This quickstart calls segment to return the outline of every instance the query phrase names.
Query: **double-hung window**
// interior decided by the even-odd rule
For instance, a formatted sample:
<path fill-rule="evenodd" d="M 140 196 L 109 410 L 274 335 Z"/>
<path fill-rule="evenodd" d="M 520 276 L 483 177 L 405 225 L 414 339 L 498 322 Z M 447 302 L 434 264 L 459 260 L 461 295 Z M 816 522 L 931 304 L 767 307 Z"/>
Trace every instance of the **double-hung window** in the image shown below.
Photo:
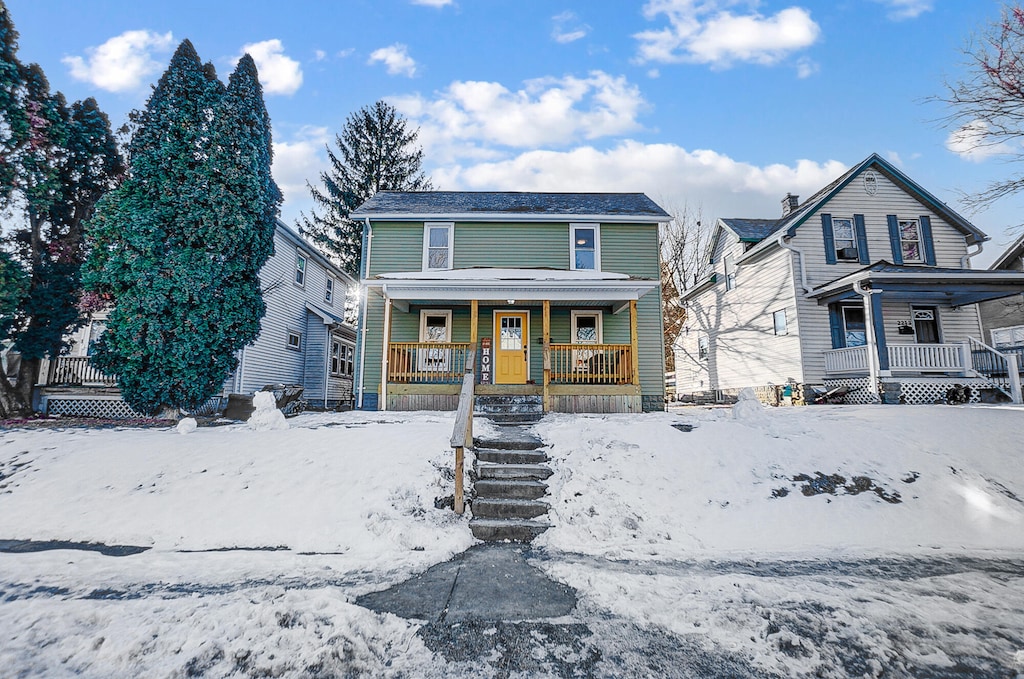
<path fill-rule="evenodd" d="M 332 340 L 331 344 L 330 359 L 330 375 L 339 375 L 342 373 L 343 353 L 343 347 L 339 340 Z"/>
<path fill-rule="evenodd" d="M 918 219 L 899 219 L 899 237 L 902 256 L 904 262 L 919 262 L 923 261 L 920 227 Z"/>
<path fill-rule="evenodd" d="M 725 278 L 725 288 L 727 291 L 736 288 L 736 267 L 733 255 L 725 255 L 723 259 Z"/>
<path fill-rule="evenodd" d="M 698 359 L 702 361 L 707 361 L 709 354 L 709 335 L 702 333 L 698 335 Z"/>
<path fill-rule="evenodd" d="M 571 224 L 570 229 L 570 262 L 572 270 L 600 270 L 600 241 L 599 224 Z"/>
<path fill-rule="evenodd" d="M 300 252 L 296 252 L 296 256 L 294 280 L 295 284 L 301 287 L 304 287 L 306 276 L 307 257 Z"/>
<path fill-rule="evenodd" d="M 853 261 L 857 261 L 859 257 L 853 219 L 848 218 L 833 218 L 832 223 L 836 256 L 837 260 Z"/>
<path fill-rule="evenodd" d="M 774 335 L 784 335 L 788 334 L 788 327 L 786 311 L 787 310 L 783 309 L 773 313 L 773 319 Z"/>
<path fill-rule="evenodd" d="M 452 248 L 454 224 L 449 222 L 427 222 L 424 226 L 424 241 L 423 270 L 444 270 L 451 269 L 453 260 L 452 253 Z"/>
<path fill-rule="evenodd" d="M 324 299 L 325 303 L 333 305 L 334 289 L 334 279 L 328 276 L 326 280 L 325 291 Z"/>

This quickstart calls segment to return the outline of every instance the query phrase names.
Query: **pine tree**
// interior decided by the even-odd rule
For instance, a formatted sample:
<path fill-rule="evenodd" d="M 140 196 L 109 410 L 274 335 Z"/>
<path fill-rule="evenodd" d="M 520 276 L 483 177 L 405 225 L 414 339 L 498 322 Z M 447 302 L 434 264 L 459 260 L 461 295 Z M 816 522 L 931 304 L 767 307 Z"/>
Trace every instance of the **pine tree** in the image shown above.
<path fill-rule="evenodd" d="M 18 36 L 5 4 L 0 0 L 0 208 L 5 207 L 12 194 L 15 178 L 14 155 L 17 149 L 25 140 L 27 133 L 27 116 L 19 95 L 22 83 L 21 73 L 22 69 L 16 57 Z"/>
<path fill-rule="evenodd" d="M 411 130 L 406 120 L 389 104 L 379 101 L 369 107 L 364 107 L 347 118 L 341 134 L 335 137 L 336 152 L 327 147 L 331 168 L 321 174 L 322 189 L 308 184 L 315 206 L 310 216 L 302 215 L 299 221 L 299 230 L 309 237 L 347 273 L 358 278 L 362 244 L 362 226 L 349 218 L 350 212 L 381 190 L 416 191 L 432 189 L 431 181 L 422 173 L 423 150 L 415 145 L 419 130 Z"/>
<path fill-rule="evenodd" d="M 204 66 L 187 40 L 178 49 L 140 116 L 129 146 L 130 175 L 123 184 L 102 201 L 89 229 L 91 248 L 85 279 L 91 292 L 112 296 L 114 305 L 93 360 L 104 371 L 118 375 L 123 397 L 137 411 L 153 414 L 169 409 L 194 409 L 214 394 L 237 364 L 236 351 L 256 337 L 265 307 L 259 293 L 258 271 L 272 252 L 274 224 L 281 196 L 270 175 L 270 126 L 253 60 L 243 57 L 225 90 L 209 63 Z"/>

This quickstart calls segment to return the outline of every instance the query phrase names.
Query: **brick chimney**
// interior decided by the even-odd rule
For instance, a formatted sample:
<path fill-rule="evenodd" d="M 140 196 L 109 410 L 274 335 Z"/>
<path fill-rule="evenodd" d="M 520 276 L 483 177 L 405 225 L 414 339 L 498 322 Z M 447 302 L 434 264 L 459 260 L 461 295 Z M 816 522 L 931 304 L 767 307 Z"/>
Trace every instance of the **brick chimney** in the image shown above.
<path fill-rule="evenodd" d="M 788 192 L 786 196 L 782 201 L 782 215 L 783 217 L 787 216 L 797 209 L 799 205 L 799 197 Z"/>

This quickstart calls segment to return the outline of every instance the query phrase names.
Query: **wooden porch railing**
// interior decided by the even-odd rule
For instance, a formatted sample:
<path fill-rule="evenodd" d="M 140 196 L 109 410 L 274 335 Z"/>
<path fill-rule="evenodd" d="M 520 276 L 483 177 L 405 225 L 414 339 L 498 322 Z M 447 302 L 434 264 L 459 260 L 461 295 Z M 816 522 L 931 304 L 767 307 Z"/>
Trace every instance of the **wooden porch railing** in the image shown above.
<path fill-rule="evenodd" d="M 462 381 L 472 354 L 470 343 L 399 342 L 389 344 L 388 367 L 388 382 L 433 384 L 442 383 L 456 384 Z"/>
<path fill-rule="evenodd" d="M 59 356 L 51 360 L 51 369 L 47 381 L 48 385 L 74 385 L 93 384 L 111 387 L 117 386 L 118 382 L 116 376 L 107 375 L 90 365 L 88 356 Z"/>
<path fill-rule="evenodd" d="M 610 384 L 617 385 L 633 383 L 632 364 L 632 346 L 628 344 L 556 344 L 552 343 L 550 347 L 551 365 L 551 384 Z"/>
<path fill-rule="evenodd" d="M 454 511 L 460 515 L 464 513 L 464 490 L 463 485 L 464 463 L 464 451 L 467 446 L 473 446 L 473 416 L 475 396 L 475 380 L 474 367 L 475 345 L 466 362 L 452 436 L 450 441 L 455 453 L 455 491 L 453 505 Z"/>

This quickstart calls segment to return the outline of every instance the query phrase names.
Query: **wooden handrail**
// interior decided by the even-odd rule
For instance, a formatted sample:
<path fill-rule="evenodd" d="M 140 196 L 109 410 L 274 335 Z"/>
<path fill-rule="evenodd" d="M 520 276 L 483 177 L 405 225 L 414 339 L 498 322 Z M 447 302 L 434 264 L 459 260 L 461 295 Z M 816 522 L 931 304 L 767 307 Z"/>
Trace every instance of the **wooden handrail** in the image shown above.
<path fill-rule="evenodd" d="M 464 513 L 464 491 L 463 484 L 464 450 L 468 445 L 472 445 L 473 437 L 473 414 L 475 395 L 475 363 L 476 347 L 474 343 L 470 348 L 466 361 L 466 370 L 463 378 L 451 442 L 455 452 L 455 484 L 454 511 L 460 515 Z"/>

